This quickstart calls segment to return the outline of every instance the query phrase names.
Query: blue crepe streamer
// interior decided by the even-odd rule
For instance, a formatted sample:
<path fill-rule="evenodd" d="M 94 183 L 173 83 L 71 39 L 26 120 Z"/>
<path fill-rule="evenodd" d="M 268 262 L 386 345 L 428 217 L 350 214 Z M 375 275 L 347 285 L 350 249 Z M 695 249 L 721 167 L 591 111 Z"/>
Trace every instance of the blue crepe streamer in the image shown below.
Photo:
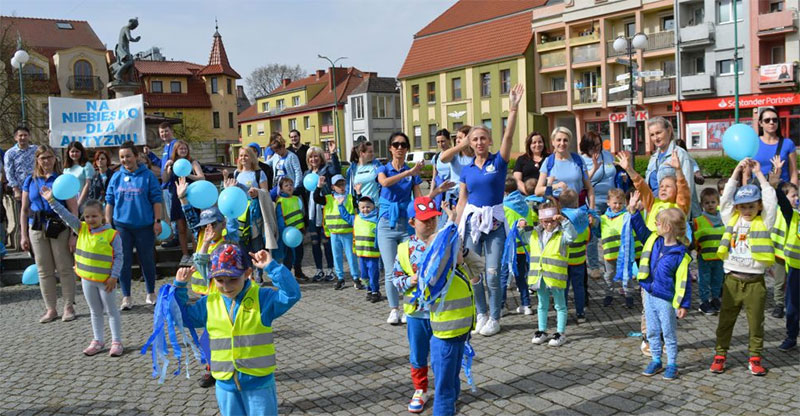
<path fill-rule="evenodd" d="M 630 279 L 638 274 L 638 268 L 635 257 L 635 241 L 631 224 L 631 214 L 626 212 L 623 216 L 622 221 L 623 221 L 620 236 L 620 242 L 619 253 L 617 263 L 617 269 L 614 278 L 615 281 L 622 281 L 623 285 L 627 285 Z"/>
<path fill-rule="evenodd" d="M 510 275 L 516 276 L 518 264 L 517 260 L 516 245 L 517 240 L 521 238 L 518 227 L 519 219 L 517 219 L 510 228 L 504 244 L 504 249 L 502 259 L 502 264 L 508 265 Z M 522 245 L 525 254 L 526 262 L 529 262 L 529 253 L 526 245 Z"/>
<path fill-rule="evenodd" d="M 458 237 L 457 226 L 453 223 L 449 223 L 438 232 L 432 243 L 425 253 L 417 272 L 418 282 L 413 295 L 413 300 L 418 302 L 421 308 L 432 305 L 446 290 L 449 284 L 448 275 L 454 269 L 458 246 Z"/>
<path fill-rule="evenodd" d="M 472 371 L 472 366 L 473 360 L 476 355 L 475 351 L 468 340 L 465 341 L 464 354 L 462 358 L 462 367 L 464 371 L 468 384 L 472 392 L 477 392 L 476 386 L 474 382 Z"/>

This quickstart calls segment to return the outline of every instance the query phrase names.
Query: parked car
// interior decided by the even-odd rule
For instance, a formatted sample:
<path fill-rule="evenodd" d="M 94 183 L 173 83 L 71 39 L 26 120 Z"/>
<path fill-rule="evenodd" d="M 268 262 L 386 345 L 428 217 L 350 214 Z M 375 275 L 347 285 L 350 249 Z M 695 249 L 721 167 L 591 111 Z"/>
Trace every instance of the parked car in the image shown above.
<path fill-rule="evenodd" d="M 414 152 L 410 152 L 407 154 L 406 161 L 408 163 L 413 163 L 415 164 L 421 161 L 430 162 L 436 153 L 428 151 L 416 151 Z"/>

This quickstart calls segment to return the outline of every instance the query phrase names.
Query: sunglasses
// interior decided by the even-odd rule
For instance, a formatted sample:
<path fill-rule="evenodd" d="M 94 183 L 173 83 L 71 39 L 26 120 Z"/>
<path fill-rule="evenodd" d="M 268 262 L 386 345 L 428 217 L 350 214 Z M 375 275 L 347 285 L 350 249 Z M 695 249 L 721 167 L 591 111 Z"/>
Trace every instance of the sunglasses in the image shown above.
<path fill-rule="evenodd" d="M 764 118 L 760 121 L 765 124 L 769 124 L 778 123 L 780 119 L 776 118 Z"/>
<path fill-rule="evenodd" d="M 404 141 L 396 141 L 391 143 L 391 146 L 396 149 L 404 148 L 407 149 L 410 147 L 408 143 Z"/>

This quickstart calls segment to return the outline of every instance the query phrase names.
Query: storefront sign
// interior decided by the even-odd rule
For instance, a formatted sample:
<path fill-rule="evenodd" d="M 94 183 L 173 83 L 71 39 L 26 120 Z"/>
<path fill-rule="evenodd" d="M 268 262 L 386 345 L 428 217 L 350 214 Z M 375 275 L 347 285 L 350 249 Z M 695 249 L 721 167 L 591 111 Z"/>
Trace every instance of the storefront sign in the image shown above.
<path fill-rule="evenodd" d="M 739 97 L 739 108 L 755 108 L 767 106 L 783 106 L 800 105 L 800 94 L 790 93 L 750 95 Z M 698 100 L 675 102 L 673 104 L 676 111 L 689 112 L 727 110 L 731 110 L 735 108 L 735 102 L 734 97 L 721 97 Z"/>
<path fill-rule="evenodd" d="M 789 82 L 793 82 L 794 78 L 793 63 L 781 63 L 783 64 L 765 65 L 760 66 L 759 71 L 759 82 L 762 83 Z"/>
<path fill-rule="evenodd" d="M 627 114 L 624 112 L 617 113 L 609 113 L 609 121 L 612 123 L 622 123 L 627 121 Z M 635 115 L 636 121 L 645 121 L 649 118 L 649 114 L 646 110 L 644 111 L 636 111 Z"/>

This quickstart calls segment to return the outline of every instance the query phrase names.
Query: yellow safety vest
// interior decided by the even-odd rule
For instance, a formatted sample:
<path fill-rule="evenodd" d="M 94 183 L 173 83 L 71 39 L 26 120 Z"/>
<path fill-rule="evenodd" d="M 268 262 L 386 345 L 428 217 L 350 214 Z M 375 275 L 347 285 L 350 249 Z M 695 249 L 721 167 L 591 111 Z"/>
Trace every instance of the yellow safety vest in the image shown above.
<path fill-rule="evenodd" d="M 272 327 L 264 326 L 261 319 L 261 310 L 259 298 L 259 286 L 251 284 L 242 300 L 237 312 L 235 321 L 231 322 L 229 313 L 219 292 L 212 293 L 207 298 L 207 319 L 206 328 L 209 334 L 210 346 L 210 368 L 212 376 L 218 380 L 227 380 L 234 376 L 234 370 L 254 376 L 262 377 L 273 373 L 276 367 L 275 350 L 273 340 Z"/>
<path fill-rule="evenodd" d="M 752 220 L 747 237 L 753 259 L 767 267 L 771 266 L 775 261 L 775 250 L 771 238 L 770 232 L 766 227 L 760 214 Z M 724 260 L 728 258 L 730 248 L 737 243 L 733 239 L 734 227 L 738 221 L 740 213 L 736 212 L 727 224 L 718 249 L 717 254 L 720 259 Z"/>
<path fill-rule="evenodd" d="M 566 288 L 566 283 L 568 276 L 568 271 L 567 250 L 561 244 L 563 233 L 559 230 L 546 244 L 543 251 L 540 249 L 538 232 L 534 231 L 531 235 L 529 247 L 530 261 L 528 280 L 529 285 L 533 285 L 538 286 L 543 276 L 545 284 L 549 287 L 560 288 Z"/>
<path fill-rule="evenodd" d="M 304 218 L 300 203 L 300 198 L 297 196 L 292 196 L 288 197 L 279 197 L 276 202 L 276 208 L 280 205 L 284 223 L 286 227 L 292 226 L 300 230 L 304 229 Z"/>
<path fill-rule="evenodd" d="M 534 225 L 535 221 L 532 208 L 528 210 L 528 214 L 524 217 L 514 210 L 509 207 L 504 206 L 504 211 L 507 223 L 509 226 L 513 226 L 514 222 L 520 219 L 525 219 L 530 227 Z M 525 254 L 524 243 L 521 238 L 518 237 L 516 240 L 516 254 Z"/>
<path fill-rule="evenodd" d="M 323 226 L 325 234 L 328 238 L 332 234 L 347 234 L 352 233 L 353 227 L 346 222 L 341 216 L 338 208 L 339 204 L 333 196 L 329 194 L 325 198 L 326 200 L 323 211 Z M 351 214 L 355 212 L 353 204 L 352 196 L 348 194 L 345 198 L 344 202 L 346 211 Z"/>
<path fill-rule="evenodd" d="M 450 272 L 447 278 L 452 280 L 446 293 L 438 298 L 431 307 L 430 318 L 433 335 L 440 339 L 448 339 L 457 337 L 469 332 L 474 328 L 476 313 L 472 288 L 468 275 L 465 269 L 460 265 Z M 405 273 L 412 276 L 416 273 L 411 265 L 408 251 L 408 240 L 398 245 L 398 255 L 397 259 Z M 411 288 L 405 292 L 403 308 L 405 313 L 409 315 L 415 312 L 417 308 L 416 302 L 412 301 L 415 288 Z"/>
<path fill-rule="evenodd" d="M 800 236 L 798 233 L 798 225 L 800 225 L 800 213 L 793 211 L 791 221 L 787 228 L 785 219 L 779 211 L 776 218 L 776 222 L 771 231 L 771 239 L 775 248 L 775 256 L 784 260 L 787 267 L 796 268 L 800 268 Z"/>
<path fill-rule="evenodd" d="M 623 224 L 623 215 L 611 218 L 604 214 L 601 217 L 601 240 L 604 260 L 609 261 L 617 260 L 619 254 L 621 243 L 621 235 Z M 633 230 L 635 254 L 637 260 L 641 257 L 641 253 L 643 245 L 638 239 L 635 239 L 636 234 Z"/>
<path fill-rule="evenodd" d="M 109 278 L 112 268 L 114 251 L 111 243 L 117 233 L 113 228 L 110 228 L 98 233 L 92 233 L 88 226 L 85 222 L 81 222 L 81 227 L 79 231 L 75 254 L 75 273 L 81 278 L 92 281 L 103 282 Z"/>
<path fill-rule="evenodd" d="M 568 244 L 567 249 L 568 264 L 574 266 L 584 264 L 586 260 L 587 245 L 590 238 L 590 227 L 588 227 L 580 234 L 576 238 L 576 240 Z"/>
<path fill-rule="evenodd" d="M 717 253 L 725 228 L 723 225 L 714 227 L 709 219 L 703 214 L 694 219 L 694 238 L 698 252 L 704 261 L 720 261 Z"/>
<path fill-rule="evenodd" d="M 206 295 L 217 290 L 215 285 L 210 285 L 209 280 L 205 278 L 197 271 L 192 274 L 191 281 L 191 287 L 192 291 L 198 294 Z M 223 237 L 217 241 L 210 244 L 206 254 L 212 253 L 220 244 L 224 242 L 224 237 L 227 233 L 227 230 L 223 230 Z M 205 229 L 203 229 L 198 233 L 197 240 L 196 249 L 195 253 L 199 253 L 202 246 L 202 242 L 204 238 Z"/>
<path fill-rule="evenodd" d="M 680 208 L 677 203 L 663 201 L 656 198 L 651 208 L 647 213 L 646 224 L 647 228 L 654 232 L 657 231 L 656 222 L 656 218 L 658 213 L 665 209 L 670 208 Z"/>
<path fill-rule="evenodd" d="M 676 309 L 680 308 L 681 303 L 684 298 L 686 291 L 686 287 L 688 283 L 688 277 L 689 265 L 691 258 L 688 254 L 684 254 L 684 256 L 676 271 L 675 282 L 675 292 L 672 303 L 672 306 Z M 650 268 L 649 264 L 653 246 L 655 241 L 658 237 L 657 233 L 652 233 L 646 242 L 643 249 L 642 256 L 639 267 L 639 272 L 637 276 L 637 280 L 644 280 L 648 278 L 650 274 Z"/>
<path fill-rule="evenodd" d="M 359 257 L 376 258 L 380 257 L 380 253 L 375 243 L 376 241 L 376 230 L 377 224 L 373 222 L 362 219 L 360 215 L 356 215 L 354 221 L 353 228 L 354 240 L 353 242 L 355 254 Z"/>

